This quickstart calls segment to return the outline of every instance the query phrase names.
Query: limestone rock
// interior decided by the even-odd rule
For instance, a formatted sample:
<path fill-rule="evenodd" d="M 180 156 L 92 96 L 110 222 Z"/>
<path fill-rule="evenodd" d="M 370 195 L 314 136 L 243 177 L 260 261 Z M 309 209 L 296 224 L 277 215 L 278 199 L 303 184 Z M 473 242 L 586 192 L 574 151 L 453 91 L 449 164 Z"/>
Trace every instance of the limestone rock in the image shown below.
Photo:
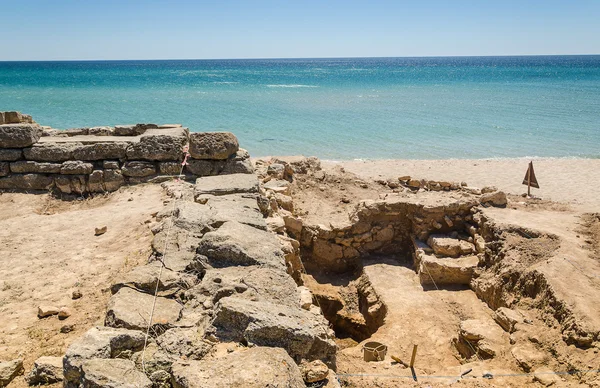
<path fill-rule="evenodd" d="M 439 285 L 462 284 L 468 285 L 472 279 L 480 259 L 476 256 L 467 256 L 455 259 L 453 258 L 436 258 L 435 256 L 423 254 L 419 266 L 419 276 L 421 284 L 434 284 Z"/>
<path fill-rule="evenodd" d="M 522 323 L 524 319 L 522 315 L 518 312 L 505 307 L 502 307 L 497 309 L 494 313 L 493 317 L 496 322 L 506 331 L 510 333 L 514 332 L 516 329 L 516 324 Z"/>
<path fill-rule="evenodd" d="M 72 175 L 81 175 L 90 174 L 93 170 L 93 164 L 89 163 L 85 163 L 80 161 L 65 161 L 62 165 L 60 172 L 61 174 Z"/>
<path fill-rule="evenodd" d="M 67 307 L 61 307 L 58 312 L 58 318 L 62 320 L 66 319 L 72 315 L 72 314 L 71 310 Z"/>
<path fill-rule="evenodd" d="M 233 295 L 250 300 L 265 300 L 277 304 L 292 307 L 298 307 L 298 294 L 295 282 L 288 274 L 280 270 L 255 266 L 245 267 L 234 266 L 232 267 L 207 269 L 201 283 L 186 292 L 186 299 L 202 303 L 209 299 L 211 305 L 215 305 L 222 298 Z"/>
<path fill-rule="evenodd" d="M 126 157 L 126 150 L 129 143 L 123 142 L 106 142 L 104 143 L 97 143 L 93 144 L 76 146 L 73 150 L 73 158 L 78 160 L 87 161 L 91 161 L 109 159 L 122 159 Z"/>
<path fill-rule="evenodd" d="M 285 223 L 282 217 L 278 216 L 273 216 L 275 217 L 267 217 L 265 221 L 266 221 L 269 230 L 275 233 L 280 233 L 282 234 L 285 230 Z"/>
<path fill-rule="evenodd" d="M 236 221 L 262 230 L 266 230 L 267 226 L 258 207 L 257 202 L 255 197 L 244 197 L 241 195 L 228 195 L 226 196 L 202 196 L 201 199 L 204 204 L 188 202 L 183 202 L 175 206 L 174 217 L 174 224 L 181 228 L 201 233 L 214 230 L 224 223 L 230 221 Z"/>
<path fill-rule="evenodd" d="M 67 194 L 82 194 L 88 191 L 87 176 L 83 175 L 57 175 L 54 180 L 55 185 L 60 192 Z"/>
<path fill-rule="evenodd" d="M 40 318 L 44 318 L 49 316 L 56 315 L 59 313 L 59 308 L 49 305 L 40 305 L 38 308 L 38 317 Z"/>
<path fill-rule="evenodd" d="M 325 380 L 328 377 L 329 369 L 321 360 L 316 360 L 311 362 L 305 362 L 301 363 L 300 368 L 303 378 L 306 383 L 313 383 Z"/>
<path fill-rule="evenodd" d="M 42 134 L 42 131 L 40 126 L 36 124 L 7 124 L 3 125 L 0 125 L 0 148 L 18 148 L 29 147 L 38 141 Z"/>
<path fill-rule="evenodd" d="M 501 352 L 503 345 L 507 342 L 504 333 L 501 328 L 492 321 L 485 320 L 471 319 L 460 322 L 459 337 L 459 341 L 467 341 L 471 345 L 462 347 L 457 345 L 458 350 L 466 357 L 470 357 L 473 353 L 473 349 L 477 350 L 481 358 L 492 358 L 496 356 Z"/>
<path fill-rule="evenodd" d="M 81 366 L 84 361 L 94 358 L 113 358 L 127 353 L 141 350 L 144 344 L 145 337 L 143 332 L 123 329 L 104 327 L 96 327 L 89 330 L 82 336 L 77 339 L 69 346 L 63 359 L 65 387 L 70 388 L 78 387 L 81 374 Z"/>
<path fill-rule="evenodd" d="M 190 134 L 190 147 L 189 152 L 193 159 L 211 159 L 222 160 L 227 159 L 238 151 L 239 145 L 237 138 L 231 132 L 209 132 L 205 133 L 194 133 Z"/>
<path fill-rule="evenodd" d="M 51 187 L 54 182 L 53 178 L 45 175 L 37 174 L 13 174 L 5 177 L 0 178 L 0 189 L 7 189 L 30 190 L 47 190 Z"/>
<path fill-rule="evenodd" d="M 463 255 L 474 253 L 475 249 L 473 245 L 467 241 L 451 238 L 445 235 L 430 235 L 427 241 L 428 245 L 432 248 L 436 255 L 453 257 L 457 257 Z"/>
<path fill-rule="evenodd" d="M 264 301 L 255 301 L 247 300 L 236 297 L 227 297 L 220 300 L 216 307 L 213 320 L 211 323 L 216 336 L 226 341 L 245 342 L 252 343 L 257 345 L 284 348 L 295 361 L 320 359 L 330 366 L 335 366 L 336 345 L 333 339 L 333 334 L 323 316 L 315 315 L 307 311 L 297 308 L 293 308 Z"/>
<path fill-rule="evenodd" d="M 89 128 L 89 135 L 96 136 L 113 136 L 114 134 L 114 128 L 105 126 L 101 126 L 99 127 L 95 127 Z"/>
<path fill-rule="evenodd" d="M 179 362 L 173 364 L 172 372 L 174 388 L 202 388 L 206 387 L 221 388 L 237 387 L 254 388 L 261 388 L 270 387 L 276 384 L 288 388 L 306 388 L 300 370 L 287 353 L 282 349 L 267 347 L 254 347 L 246 350 L 237 351 L 219 358 L 206 359 L 201 361 Z"/>
<path fill-rule="evenodd" d="M 300 304 L 301 308 L 306 309 L 304 310 L 309 310 L 312 305 L 313 297 L 311 292 L 307 287 L 303 286 L 299 286 L 298 288 Z"/>
<path fill-rule="evenodd" d="M 115 136 L 138 136 L 144 134 L 149 127 L 153 127 L 156 128 L 157 126 L 152 124 L 148 125 L 142 124 L 134 124 L 132 125 L 116 125 L 113 132 Z"/>
<path fill-rule="evenodd" d="M 493 193 L 494 192 L 498 191 L 497 187 L 493 186 L 486 186 L 481 189 L 481 194 Z"/>
<path fill-rule="evenodd" d="M 116 170 L 120 169 L 120 166 L 119 161 L 114 161 L 106 160 L 104 161 L 103 162 L 103 168 L 106 170 Z"/>
<path fill-rule="evenodd" d="M 265 265 L 277 268 L 285 268 L 283 251 L 281 249 L 281 244 L 275 235 L 237 222 L 225 222 L 218 230 L 206 233 L 202 238 L 196 252 L 203 255 L 209 259 L 209 263 L 215 267 L 221 267 L 233 265 Z"/>
<path fill-rule="evenodd" d="M 0 362 L 0 387 L 5 387 L 16 377 L 24 373 L 23 364 L 23 359 L 16 359 L 11 361 L 5 362 Z"/>
<path fill-rule="evenodd" d="M 537 349 L 534 344 L 528 342 L 514 346 L 511 350 L 511 353 L 519 365 L 524 371 L 528 372 L 537 366 L 543 366 L 547 364 L 548 358 L 545 353 Z"/>
<path fill-rule="evenodd" d="M 29 148 L 24 148 L 23 153 L 26 159 L 30 160 L 46 162 L 62 162 L 74 159 L 73 158 L 73 153 L 76 148 L 82 145 L 81 143 L 59 143 L 47 142 L 45 143 L 38 143 Z"/>
<path fill-rule="evenodd" d="M 152 388 L 152 383 L 145 374 L 135 369 L 135 365 L 133 361 L 122 359 L 92 359 L 84 362 L 82 366 L 82 373 L 80 387 L 99 388 Z"/>
<path fill-rule="evenodd" d="M 254 172 L 254 168 L 247 154 L 247 151 L 240 149 L 235 155 L 225 160 L 204 160 L 188 159 L 188 163 L 185 170 L 190 173 L 201 177 L 228 174 L 251 174 Z"/>
<path fill-rule="evenodd" d="M 160 296 L 171 296 L 182 290 L 186 290 L 195 285 L 197 277 L 190 274 L 175 272 L 167 269 L 163 269 L 161 274 L 160 264 L 155 263 L 136 267 L 129 272 L 120 276 L 111 287 L 111 292 L 115 295 L 121 288 L 126 287 L 133 288 L 152 295 L 157 290 Z M 159 272 L 161 275 L 159 281 Z"/>
<path fill-rule="evenodd" d="M 89 175 L 88 180 L 88 188 L 89 192 L 94 193 L 100 193 L 106 191 L 104 185 L 104 171 L 100 170 L 95 170 Z"/>
<path fill-rule="evenodd" d="M 44 173 L 42 174 L 51 173 L 61 173 L 61 164 L 49 163 L 42 163 L 31 161 L 18 161 L 10 164 L 11 172 L 16 173 Z"/>
<path fill-rule="evenodd" d="M 187 142 L 188 129 L 179 127 L 177 128 L 172 128 L 152 130 L 141 136 L 140 141 L 129 146 L 127 150 L 127 157 L 131 160 L 138 159 L 152 161 L 177 161 L 183 159 L 183 148 Z"/>
<path fill-rule="evenodd" d="M 0 162 L 0 177 L 4 177 L 10 174 L 9 162 Z"/>
<path fill-rule="evenodd" d="M 37 359 L 34 363 L 33 369 L 26 378 L 27 383 L 30 385 L 35 385 L 50 384 L 62 381 L 63 379 L 63 361 L 62 357 L 43 356 Z"/>
<path fill-rule="evenodd" d="M 505 207 L 508 203 L 506 194 L 502 191 L 493 192 L 481 195 L 479 200 L 481 204 L 486 205 L 491 205 L 497 207 Z"/>
<path fill-rule="evenodd" d="M 122 174 L 129 177 L 145 177 L 150 176 L 156 174 L 156 168 L 154 164 L 149 162 L 139 161 L 129 161 L 124 164 L 122 168 Z"/>
<path fill-rule="evenodd" d="M 179 358 L 183 358 L 191 360 L 201 360 L 211 349 L 213 345 L 203 339 L 202 332 L 197 329 L 199 328 L 173 328 L 166 331 L 165 333 L 158 337 L 156 341 L 160 348 L 166 352 Z"/>
<path fill-rule="evenodd" d="M 259 186 L 257 176 L 250 174 L 232 174 L 228 175 L 210 176 L 198 178 L 195 187 L 195 195 L 197 196 L 206 194 L 219 195 L 223 195 L 239 193 L 257 193 Z"/>
<path fill-rule="evenodd" d="M 146 330 L 154 301 L 154 296 L 125 287 L 120 289 L 117 293 L 112 296 L 109 302 L 105 322 L 106 326 L 123 328 L 135 330 Z M 174 300 L 158 297 L 156 303 L 151 326 L 159 328 L 167 328 L 172 327 L 181 315 L 182 306 Z"/>
<path fill-rule="evenodd" d="M 11 162 L 21 159 L 22 155 L 22 150 L 20 149 L 10 149 L 0 148 L 0 161 L 4 161 Z"/>
<path fill-rule="evenodd" d="M 31 116 L 26 114 L 23 114 L 17 111 L 5 111 L 0 113 L 0 124 L 17 124 L 24 123 L 35 124 Z"/>
<path fill-rule="evenodd" d="M 110 169 L 108 170 L 104 170 L 103 178 L 104 182 L 104 190 L 111 192 L 118 190 L 124 183 L 124 178 L 120 170 L 114 169 Z"/>

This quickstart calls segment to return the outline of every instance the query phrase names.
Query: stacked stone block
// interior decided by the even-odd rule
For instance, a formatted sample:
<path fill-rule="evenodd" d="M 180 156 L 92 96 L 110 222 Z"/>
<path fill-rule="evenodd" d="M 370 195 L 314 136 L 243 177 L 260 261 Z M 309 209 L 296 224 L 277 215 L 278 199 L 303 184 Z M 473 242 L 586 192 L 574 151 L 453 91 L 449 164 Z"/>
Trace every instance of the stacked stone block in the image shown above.
<path fill-rule="evenodd" d="M 240 149 L 236 137 L 228 132 L 190 134 L 188 129 L 178 125 L 141 124 L 59 130 L 42 127 L 33 121 L 31 117 L 17 112 L 0 112 L 0 190 L 55 190 L 64 194 L 78 194 L 111 192 L 126 184 L 136 184 L 153 180 L 162 181 L 167 176 L 183 175 L 189 179 L 205 176 L 238 173 L 252 173 L 253 169 L 247 151 Z M 181 167 L 185 156 L 185 147 L 189 145 L 190 151 L 186 166 Z"/>

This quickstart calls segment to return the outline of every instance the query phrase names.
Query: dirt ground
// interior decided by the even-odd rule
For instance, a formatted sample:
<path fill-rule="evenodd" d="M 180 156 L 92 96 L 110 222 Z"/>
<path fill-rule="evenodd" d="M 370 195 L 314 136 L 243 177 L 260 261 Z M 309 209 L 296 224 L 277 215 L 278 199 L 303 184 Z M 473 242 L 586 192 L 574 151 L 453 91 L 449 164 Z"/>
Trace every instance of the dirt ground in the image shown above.
<path fill-rule="evenodd" d="M 159 184 L 123 188 L 118 192 L 99 197 L 72 201 L 62 201 L 47 194 L 0 193 L 0 317 L 0 360 L 23 358 L 26 375 L 31 369 L 34 360 L 41 356 L 62 356 L 71 342 L 93 326 L 100 323 L 105 311 L 112 279 L 120 273 L 144 262 L 149 257 L 152 235 L 150 228 L 153 223 L 152 213 L 159 211 L 163 206 L 164 193 Z M 72 315 L 61 321 L 55 316 L 39 319 L 37 313 L 39 304 L 70 308 Z M 19 376 L 10 384 L 9 388 L 26 387 L 26 382 Z M 95 227 L 107 226 L 107 233 L 95 237 Z M 76 288 L 84 295 L 78 300 L 72 300 L 72 293 Z"/>

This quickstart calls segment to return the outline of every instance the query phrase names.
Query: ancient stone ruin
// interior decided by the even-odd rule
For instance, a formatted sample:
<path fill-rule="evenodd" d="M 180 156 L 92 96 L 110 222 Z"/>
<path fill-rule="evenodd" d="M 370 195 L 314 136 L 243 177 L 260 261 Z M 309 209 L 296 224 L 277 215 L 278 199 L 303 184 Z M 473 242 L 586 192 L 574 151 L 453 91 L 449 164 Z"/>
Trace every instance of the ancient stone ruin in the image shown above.
<path fill-rule="evenodd" d="M 373 264 L 390 263 L 417 276 L 420 292 L 437 289 L 469 291 L 486 304 L 487 319 L 461 319 L 451 341 L 453 359 L 464 363 L 507 358 L 512 342 L 518 343 L 509 353 L 526 372 L 542 365 L 545 356 L 531 351 L 517 333 L 527 333 L 528 318 L 512 307 L 513 299 L 522 295 L 539 301 L 539 306 L 557 319 L 564 341 L 584 350 L 600 340 L 598 328 L 586 325 L 555 293 L 541 272 L 525 271 L 506 258 L 512 253 L 508 237 L 515 235 L 551 240 L 555 237 L 496 223 L 485 207 L 506 207 L 507 195 L 493 188 L 475 189 L 459 183 L 427 181 L 402 177 L 396 182 L 382 182 L 394 192 L 377 200 L 360 200 L 344 221 L 311 224 L 296 211 L 295 198 L 313 180 L 327 180 L 317 158 L 274 159 L 253 164 L 232 133 L 191 133 L 183 126 L 146 124 L 85 128 L 63 131 L 40 127 L 30 117 L 9 112 L 1 115 L 4 124 L 0 125 L 0 190 L 52 190 L 58 195 L 77 195 L 115 191 L 122 185 L 149 182 L 161 183 L 171 199 L 156 216 L 159 224 L 153 229 L 152 254 L 145 265 L 135 268 L 114 281 L 103 325 L 93 328 L 70 345 L 63 358 L 40 358 L 26 380 L 33 385 L 63 380 L 66 387 L 266 387 L 276 383 L 286 387 L 336 387 L 342 339 L 353 339 L 355 345 L 379 334 L 384 325 L 402 317 L 390 301 L 402 295 L 386 295 L 386 289 L 372 283 Z"/>
<path fill-rule="evenodd" d="M 92 193 L 111 192 L 126 184 L 136 184 L 150 181 L 159 182 L 164 180 L 166 176 L 183 175 L 189 179 L 200 176 L 252 172 L 247 151 L 240 149 L 236 137 L 229 133 L 194 133 L 190 135 L 189 130 L 179 125 L 142 124 L 58 130 L 40 126 L 28 116 L 15 112 L 2 112 L 0 130 L 0 190 L 55 190 L 60 193 L 78 195 Z M 186 165 L 181 167 L 185 155 L 183 147 L 189 143 L 189 156 Z"/>

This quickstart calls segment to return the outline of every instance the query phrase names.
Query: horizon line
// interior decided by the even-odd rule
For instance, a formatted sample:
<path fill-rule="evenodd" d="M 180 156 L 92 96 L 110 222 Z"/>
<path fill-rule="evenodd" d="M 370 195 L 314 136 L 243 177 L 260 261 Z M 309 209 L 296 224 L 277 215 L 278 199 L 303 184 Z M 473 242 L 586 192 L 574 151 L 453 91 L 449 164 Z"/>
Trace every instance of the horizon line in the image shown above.
<path fill-rule="evenodd" d="M 131 61 L 213 61 L 236 60 L 309 60 L 344 59 L 389 59 L 404 58 L 408 59 L 421 58 L 482 58 L 511 57 L 570 57 L 593 56 L 600 56 L 600 52 L 593 54 L 518 54 L 514 55 L 510 54 L 498 55 L 435 55 L 413 56 L 367 56 L 363 57 L 359 56 L 305 57 L 248 57 L 226 58 L 189 58 L 135 59 L 53 59 L 47 60 L 43 59 L 23 60 L 0 60 L 0 63 L 17 62 L 97 62 L 104 61 L 108 62 Z"/>

